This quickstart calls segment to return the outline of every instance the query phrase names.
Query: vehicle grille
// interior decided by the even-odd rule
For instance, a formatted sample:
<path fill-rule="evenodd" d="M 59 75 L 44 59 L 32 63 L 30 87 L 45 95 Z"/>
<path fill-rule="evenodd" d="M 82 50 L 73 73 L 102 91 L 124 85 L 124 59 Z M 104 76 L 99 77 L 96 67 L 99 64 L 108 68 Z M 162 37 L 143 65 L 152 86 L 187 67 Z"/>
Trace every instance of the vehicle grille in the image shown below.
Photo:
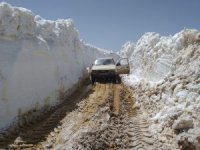
<path fill-rule="evenodd" d="M 107 73 L 111 71 L 108 70 L 99 70 L 98 73 Z"/>
<path fill-rule="evenodd" d="M 112 70 L 93 70 L 93 73 L 114 73 L 116 71 Z"/>

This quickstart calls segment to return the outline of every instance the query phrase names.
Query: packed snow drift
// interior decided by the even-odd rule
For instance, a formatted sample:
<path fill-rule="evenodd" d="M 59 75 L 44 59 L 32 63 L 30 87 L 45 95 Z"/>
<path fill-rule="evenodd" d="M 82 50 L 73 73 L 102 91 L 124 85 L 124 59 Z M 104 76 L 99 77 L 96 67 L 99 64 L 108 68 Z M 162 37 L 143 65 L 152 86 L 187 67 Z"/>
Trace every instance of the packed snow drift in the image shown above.
<path fill-rule="evenodd" d="M 124 82 L 130 86 L 133 90 L 134 94 L 139 106 L 149 113 L 149 118 L 154 121 L 151 126 L 151 130 L 154 134 L 155 137 L 163 142 L 168 142 L 169 145 L 173 145 L 182 149 L 200 149 L 200 116 L 199 118 L 200 110 L 200 31 L 193 29 L 184 29 L 173 36 L 163 37 L 156 33 L 146 33 L 140 38 L 136 44 L 135 43 L 127 42 L 122 48 L 121 55 L 129 57 L 131 68 L 131 75 L 124 78 Z"/>
<path fill-rule="evenodd" d="M 86 67 L 91 65 L 95 58 L 110 55 L 117 56 L 108 51 L 93 47 L 85 43 L 79 39 L 79 33 L 75 28 L 72 20 L 61 20 L 52 21 L 43 19 L 39 16 L 35 16 L 31 11 L 24 8 L 14 7 L 6 3 L 0 3 L 0 128 L 4 127 L 20 117 L 22 114 L 27 113 L 29 117 L 24 119 L 31 119 L 30 115 L 31 111 L 36 112 L 42 108 L 48 109 L 51 106 L 59 102 L 59 97 L 68 92 L 73 87 L 82 80 L 83 77 L 86 72 Z"/>

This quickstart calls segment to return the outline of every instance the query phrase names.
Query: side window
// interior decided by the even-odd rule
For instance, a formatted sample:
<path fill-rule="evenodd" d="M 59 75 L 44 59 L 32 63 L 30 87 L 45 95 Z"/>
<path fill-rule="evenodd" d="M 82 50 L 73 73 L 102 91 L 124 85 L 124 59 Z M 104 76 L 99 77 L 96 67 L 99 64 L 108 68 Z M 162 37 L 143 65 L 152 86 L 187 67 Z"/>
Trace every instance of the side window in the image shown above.
<path fill-rule="evenodd" d="M 120 61 L 120 65 L 122 66 L 126 66 L 130 63 L 128 63 L 128 59 L 121 59 Z"/>

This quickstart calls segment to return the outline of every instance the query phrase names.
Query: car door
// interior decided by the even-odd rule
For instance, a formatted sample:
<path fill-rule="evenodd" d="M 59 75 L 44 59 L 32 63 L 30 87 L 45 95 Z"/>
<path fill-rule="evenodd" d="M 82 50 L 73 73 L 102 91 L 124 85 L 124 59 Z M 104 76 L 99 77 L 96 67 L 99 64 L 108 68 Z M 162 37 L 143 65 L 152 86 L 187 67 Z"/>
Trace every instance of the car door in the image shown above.
<path fill-rule="evenodd" d="M 127 58 L 121 58 L 116 64 L 116 69 L 118 74 L 129 74 L 130 72 L 129 62 Z"/>

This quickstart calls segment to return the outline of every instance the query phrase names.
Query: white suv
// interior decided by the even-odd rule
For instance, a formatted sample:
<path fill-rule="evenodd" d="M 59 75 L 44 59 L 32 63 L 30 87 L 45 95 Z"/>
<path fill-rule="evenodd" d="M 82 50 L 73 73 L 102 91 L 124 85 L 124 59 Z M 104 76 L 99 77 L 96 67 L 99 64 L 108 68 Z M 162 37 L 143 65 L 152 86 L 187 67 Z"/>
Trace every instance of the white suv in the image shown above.
<path fill-rule="evenodd" d="M 120 80 L 119 74 L 128 74 L 130 72 L 129 63 L 127 58 L 121 58 L 115 65 L 115 62 L 113 58 L 109 57 L 110 58 L 102 58 L 96 59 L 93 65 L 92 64 L 91 72 L 90 77 L 91 75 L 91 80 L 93 84 L 97 81 L 111 81 L 115 83 Z"/>

